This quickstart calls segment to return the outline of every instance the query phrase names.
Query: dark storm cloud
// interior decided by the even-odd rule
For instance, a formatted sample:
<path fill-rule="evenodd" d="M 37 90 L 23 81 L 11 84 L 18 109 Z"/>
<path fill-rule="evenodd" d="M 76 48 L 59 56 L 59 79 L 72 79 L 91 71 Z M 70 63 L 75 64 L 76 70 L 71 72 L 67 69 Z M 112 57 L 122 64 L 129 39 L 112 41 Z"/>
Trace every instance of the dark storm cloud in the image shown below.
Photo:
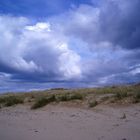
<path fill-rule="evenodd" d="M 115 46 L 119 46 L 123 48 L 130 49 L 139 49 L 140 47 L 140 18 L 140 11 L 139 13 L 140 5 L 140 1 L 138 0 L 130 1 L 132 0 L 122 0 L 124 1 L 118 0 L 104 0 L 106 1 L 101 1 L 98 7 L 96 7 L 89 5 L 82 5 L 77 9 L 75 11 L 71 11 L 69 15 L 70 16 L 66 15 L 67 21 L 65 21 L 65 25 L 64 30 L 66 34 L 71 34 L 69 35 L 75 36 L 87 41 L 90 45 L 94 43 L 98 43 L 106 41 L 110 42 Z M 63 20 L 59 20 L 62 22 L 63 24 Z"/>
<path fill-rule="evenodd" d="M 102 4 L 105 4 L 101 6 L 100 21 L 99 19 L 101 33 L 103 34 L 102 39 L 105 40 L 111 41 L 114 45 L 116 44 L 128 49 L 139 49 L 140 47 L 140 11 L 139 13 L 140 5 L 140 1 L 138 0 L 122 0 L 124 1 L 118 0 L 112 0 L 114 1 L 109 1 Z"/>

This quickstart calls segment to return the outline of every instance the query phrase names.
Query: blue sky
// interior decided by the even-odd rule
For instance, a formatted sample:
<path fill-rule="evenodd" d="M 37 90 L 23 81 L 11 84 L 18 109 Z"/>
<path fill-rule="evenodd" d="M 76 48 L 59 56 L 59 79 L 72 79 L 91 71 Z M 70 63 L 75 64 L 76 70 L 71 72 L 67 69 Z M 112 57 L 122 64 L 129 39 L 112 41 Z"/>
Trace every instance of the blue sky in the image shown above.
<path fill-rule="evenodd" d="M 0 3 L 0 92 L 15 91 L 24 91 L 57 87 L 88 87 L 129 83 L 140 82 L 140 11 L 139 13 L 140 4 L 140 0 L 99 0 L 101 1 L 93 0 L 53 0 L 49 1 L 45 0 L 1 0 Z"/>
<path fill-rule="evenodd" d="M 1 0 L 0 5 L 0 12 L 4 14 L 11 14 L 17 16 L 25 16 L 39 18 L 39 19 L 42 18 L 57 14 L 60 14 L 64 12 L 73 7 L 78 7 L 81 3 L 84 4 L 92 4 L 90 0 Z"/>

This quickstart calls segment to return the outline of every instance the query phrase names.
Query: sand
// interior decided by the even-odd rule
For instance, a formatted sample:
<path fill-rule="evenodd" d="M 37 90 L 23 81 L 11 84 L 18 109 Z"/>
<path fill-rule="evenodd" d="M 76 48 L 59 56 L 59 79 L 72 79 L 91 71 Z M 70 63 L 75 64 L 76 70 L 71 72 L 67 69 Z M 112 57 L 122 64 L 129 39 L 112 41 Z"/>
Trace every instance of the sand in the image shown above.
<path fill-rule="evenodd" d="M 92 109 L 86 109 L 71 107 L 66 107 L 59 105 L 49 105 L 41 109 L 35 110 L 30 110 L 28 106 L 24 105 L 20 105 L 12 107 L 0 109 L 0 140 L 140 140 L 140 103 L 135 105 L 125 106 L 110 106 L 100 105 Z"/>

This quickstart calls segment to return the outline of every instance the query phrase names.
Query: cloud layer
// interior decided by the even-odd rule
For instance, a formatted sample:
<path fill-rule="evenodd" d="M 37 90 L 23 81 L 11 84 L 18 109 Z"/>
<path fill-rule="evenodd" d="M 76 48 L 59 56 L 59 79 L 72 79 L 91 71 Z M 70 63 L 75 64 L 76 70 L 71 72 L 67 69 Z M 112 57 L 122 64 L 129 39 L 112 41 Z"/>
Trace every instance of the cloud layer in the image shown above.
<path fill-rule="evenodd" d="M 124 83 L 139 82 L 140 76 L 140 43 L 139 39 L 140 35 L 140 13 L 138 12 L 140 7 L 140 1 L 138 0 L 130 1 L 132 0 L 107 0 L 105 1 L 100 1 L 95 7 L 95 4 L 82 4 L 77 7 L 75 5 L 69 10 L 62 14 L 44 18 L 41 22 L 27 17 L 18 17 L 6 15 L 1 15 L 0 20 L 0 84 L 4 87 L 11 83 L 24 82 L 29 82 L 33 83 L 38 82 L 43 84 L 52 82 L 56 83 L 60 83 L 64 86 L 87 86 L 102 85 Z"/>

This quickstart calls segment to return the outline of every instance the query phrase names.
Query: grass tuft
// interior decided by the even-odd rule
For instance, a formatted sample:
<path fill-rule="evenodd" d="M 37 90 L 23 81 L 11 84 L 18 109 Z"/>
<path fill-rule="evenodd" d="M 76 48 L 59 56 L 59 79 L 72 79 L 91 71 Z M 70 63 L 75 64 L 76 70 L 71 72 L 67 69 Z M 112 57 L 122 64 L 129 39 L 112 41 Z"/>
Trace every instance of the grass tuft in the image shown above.
<path fill-rule="evenodd" d="M 63 94 L 56 94 L 56 101 L 61 102 L 62 101 L 66 101 L 77 100 L 81 100 L 85 97 L 81 94 L 79 93 L 65 93 Z"/>
<path fill-rule="evenodd" d="M 44 97 L 42 97 L 39 99 L 37 99 L 31 108 L 31 109 L 35 109 L 40 108 L 47 105 L 48 104 L 52 102 L 61 102 L 65 101 L 78 100 L 82 100 L 83 98 L 82 94 L 76 94 L 78 93 L 73 94 L 69 93 L 65 93 L 61 94 L 56 94 L 48 95 Z"/>
<path fill-rule="evenodd" d="M 139 103 L 140 101 L 140 89 L 138 90 L 136 90 L 134 95 L 133 98 L 133 103 Z"/>
<path fill-rule="evenodd" d="M 89 106 L 90 108 L 94 107 L 98 105 L 98 102 L 95 100 L 91 101 L 89 101 Z"/>
<path fill-rule="evenodd" d="M 116 91 L 115 96 L 116 98 L 120 100 L 121 99 L 128 97 L 127 90 L 118 89 L 118 91 Z"/>
<path fill-rule="evenodd" d="M 9 107 L 7 106 L 12 106 L 18 104 L 22 104 L 24 102 L 22 98 L 14 96 L 4 96 L 6 97 L 1 97 L 0 100 L 0 104 L 2 104 L 4 106 Z"/>
<path fill-rule="evenodd" d="M 40 108 L 50 103 L 55 101 L 56 99 L 55 100 L 55 95 L 49 95 L 46 97 L 41 97 L 41 98 L 36 100 L 36 101 L 31 108 L 31 109 L 35 109 Z"/>

